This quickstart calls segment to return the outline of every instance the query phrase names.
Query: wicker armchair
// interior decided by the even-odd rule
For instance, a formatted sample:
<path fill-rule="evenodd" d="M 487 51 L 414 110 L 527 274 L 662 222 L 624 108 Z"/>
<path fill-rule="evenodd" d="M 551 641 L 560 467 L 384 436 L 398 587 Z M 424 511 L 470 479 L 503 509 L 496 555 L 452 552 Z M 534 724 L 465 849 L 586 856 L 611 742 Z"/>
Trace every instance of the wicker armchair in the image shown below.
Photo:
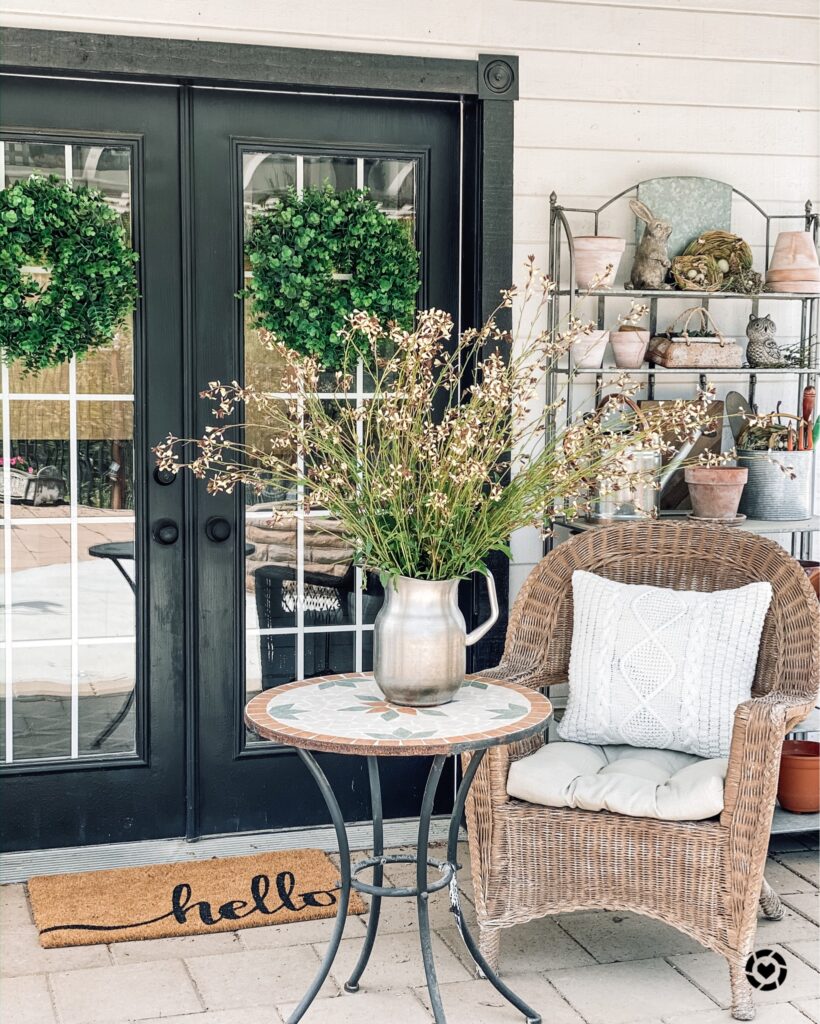
<path fill-rule="evenodd" d="M 613 526 L 584 534 L 558 546 L 532 571 L 512 609 L 502 664 L 482 674 L 538 688 L 566 682 L 572 629 L 572 572 L 581 568 L 620 582 L 708 592 L 768 580 L 774 593 L 763 631 L 752 698 L 736 709 L 723 809 L 720 819 L 674 822 L 535 805 L 507 797 L 506 785 L 509 763 L 536 750 L 544 741 L 543 735 L 510 747 L 490 748 L 475 778 L 466 810 L 481 948 L 492 967 L 498 965 L 501 930 L 532 919 L 568 911 L 604 908 L 637 912 L 667 922 L 727 958 L 730 972 L 733 1017 L 751 1021 L 755 1012 L 743 967 L 754 945 L 758 902 L 768 918 L 783 916 L 782 904 L 762 877 L 778 781 L 779 755 L 784 735 L 811 711 L 820 683 L 820 608 L 800 565 L 775 543 L 750 533 L 723 528 L 648 522 Z"/>

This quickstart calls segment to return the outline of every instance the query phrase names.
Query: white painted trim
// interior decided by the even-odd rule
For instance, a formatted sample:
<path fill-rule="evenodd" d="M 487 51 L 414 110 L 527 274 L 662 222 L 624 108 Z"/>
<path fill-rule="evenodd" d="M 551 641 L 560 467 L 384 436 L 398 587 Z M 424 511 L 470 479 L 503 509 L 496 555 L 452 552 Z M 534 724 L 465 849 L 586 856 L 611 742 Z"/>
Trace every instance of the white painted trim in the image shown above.
<path fill-rule="evenodd" d="M 334 828 L 327 826 L 207 837 L 191 843 L 181 838 L 81 847 L 59 848 L 6 854 L 0 855 L 0 884 L 21 882 L 38 875 L 68 874 L 112 868 L 181 862 L 302 848 L 321 849 L 331 853 L 338 851 Z M 384 823 L 385 843 L 387 847 L 415 846 L 418 827 L 417 819 L 396 819 Z M 372 827 L 370 823 L 356 823 L 347 825 L 347 836 L 352 851 L 370 850 L 372 843 Z M 431 842 L 446 842 L 450 817 L 435 817 L 431 824 Z"/>

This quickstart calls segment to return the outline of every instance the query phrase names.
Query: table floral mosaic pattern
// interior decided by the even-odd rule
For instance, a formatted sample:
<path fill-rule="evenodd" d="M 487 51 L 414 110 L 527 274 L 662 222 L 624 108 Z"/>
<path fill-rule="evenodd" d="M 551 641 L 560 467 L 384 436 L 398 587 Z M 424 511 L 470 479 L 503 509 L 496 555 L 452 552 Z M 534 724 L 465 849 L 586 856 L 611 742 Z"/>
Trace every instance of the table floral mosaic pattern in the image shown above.
<path fill-rule="evenodd" d="M 550 703 L 539 693 L 501 682 L 468 676 L 452 702 L 429 708 L 398 706 L 387 701 L 370 674 L 349 674 L 300 681 L 257 694 L 246 709 L 246 724 L 261 735 L 298 745 L 340 750 L 350 747 L 371 747 L 387 753 L 391 747 L 407 754 L 410 747 L 479 747 L 489 745 L 521 730 L 532 731 L 549 717 Z"/>

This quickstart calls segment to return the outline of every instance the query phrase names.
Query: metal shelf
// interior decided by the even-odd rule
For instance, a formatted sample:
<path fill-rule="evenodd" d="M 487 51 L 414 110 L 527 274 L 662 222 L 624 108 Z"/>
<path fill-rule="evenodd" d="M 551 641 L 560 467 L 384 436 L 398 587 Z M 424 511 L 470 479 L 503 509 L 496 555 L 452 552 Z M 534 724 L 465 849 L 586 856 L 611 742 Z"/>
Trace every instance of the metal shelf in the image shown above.
<path fill-rule="evenodd" d="M 814 532 L 820 529 L 820 516 L 814 516 L 804 520 L 760 520 L 748 519 L 734 529 L 740 529 L 759 534 L 800 533 L 806 534 Z M 569 521 L 556 519 L 556 525 L 565 528 L 571 532 L 580 533 L 602 528 L 613 524 L 612 520 L 593 522 L 589 522 L 584 519 L 580 519 Z M 689 518 L 684 514 L 662 512 L 660 518 L 666 521 L 672 521 L 685 522 Z"/>
<path fill-rule="evenodd" d="M 658 290 L 637 290 L 617 288 L 583 291 L 577 289 L 561 288 L 555 293 L 562 296 L 575 296 L 579 298 L 597 299 L 610 297 L 615 298 L 645 298 L 649 299 L 666 298 L 711 300 L 716 299 L 728 299 L 753 301 L 766 300 L 784 301 L 791 300 L 820 300 L 820 293 L 810 293 L 762 292 L 754 294 L 727 292 L 708 292 L 678 289 Z"/>
<path fill-rule="evenodd" d="M 555 286 L 547 312 L 547 329 L 553 332 L 560 329 L 562 307 L 583 299 L 597 299 L 596 321 L 599 329 L 605 329 L 607 299 L 630 299 L 648 306 L 650 336 L 659 335 L 658 316 L 662 301 L 671 300 L 707 306 L 714 300 L 745 301 L 753 313 L 769 302 L 800 304 L 799 359 L 809 365 L 772 368 L 667 368 L 648 365 L 636 370 L 624 370 L 611 366 L 589 369 L 574 369 L 570 355 L 566 366 L 554 366 L 546 381 L 545 396 L 548 407 L 556 402 L 560 385 L 565 410 L 572 412 L 575 375 L 585 390 L 594 384 L 597 399 L 619 374 L 632 377 L 652 401 L 657 385 L 678 383 L 681 391 L 695 381 L 734 382 L 754 405 L 757 384 L 765 380 L 778 383 L 780 392 L 795 390 L 798 409 L 804 386 L 820 377 L 820 293 L 762 291 L 756 294 L 678 289 L 630 289 L 623 286 L 584 291 L 576 287 L 575 229 L 569 218 L 579 215 L 591 220 L 592 235 L 600 235 L 601 218 L 617 201 L 625 201 L 639 192 L 640 181 L 612 196 L 596 207 L 564 207 L 554 191 L 549 198 L 548 276 Z M 807 201 L 803 213 L 769 213 L 746 194 L 731 186 L 732 201 L 742 201 L 760 217 L 765 252 L 761 269 L 768 269 L 774 231 L 788 227 L 790 222 L 810 233 L 816 245 L 820 228 L 820 216 Z M 759 533 L 792 534 L 792 550 L 798 557 L 811 558 L 812 536 L 820 527 L 820 515 L 801 522 L 747 522 L 741 527 Z M 569 528 L 576 531 L 597 528 L 597 524 L 575 523 Z M 553 430 L 558 428 L 557 416 L 551 420 Z"/>
<path fill-rule="evenodd" d="M 654 375 L 658 377 L 671 376 L 720 376 L 727 377 L 751 375 L 784 376 L 784 377 L 800 375 L 816 376 L 820 373 L 820 369 L 813 367 L 759 368 L 744 367 L 734 368 L 683 368 L 643 367 L 639 369 L 625 369 L 612 366 L 591 369 L 572 369 L 573 374 L 578 377 L 594 377 L 598 375 L 636 375 L 645 376 Z M 570 367 L 560 366 L 552 368 L 562 374 L 570 373 Z"/>
<path fill-rule="evenodd" d="M 770 833 L 774 835 L 781 834 L 815 832 L 820 830 L 820 813 L 806 813 L 800 814 L 788 812 L 776 804 Z"/>

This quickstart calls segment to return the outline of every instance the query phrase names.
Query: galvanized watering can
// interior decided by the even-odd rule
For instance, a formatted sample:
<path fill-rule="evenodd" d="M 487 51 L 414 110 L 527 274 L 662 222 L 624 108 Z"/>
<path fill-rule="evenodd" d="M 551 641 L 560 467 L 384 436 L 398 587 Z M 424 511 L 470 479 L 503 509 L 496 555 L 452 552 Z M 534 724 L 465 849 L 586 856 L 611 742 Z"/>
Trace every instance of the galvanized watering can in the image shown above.
<path fill-rule="evenodd" d="M 487 620 L 469 633 L 458 605 L 458 580 L 430 581 L 399 577 L 385 587 L 385 601 L 375 620 L 373 672 L 376 682 L 388 700 L 399 705 L 432 706 L 449 702 L 463 683 L 466 670 L 466 648 L 480 640 L 497 620 L 499 611 L 493 575 L 488 571 L 487 578 L 491 613 Z"/>
<path fill-rule="evenodd" d="M 684 445 L 662 471 L 662 456 L 660 452 L 637 449 L 624 451 L 624 458 L 629 460 L 634 468 L 634 472 L 646 475 L 646 481 L 615 490 L 606 489 L 604 480 L 593 484 L 590 499 L 590 510 L 587 516 L 588 521 L 625 521 L 643 519 L 654 510 L 659 511 L 662 491 L 696 444 L 697 436 Z M 643 415 L 638 405 L 625 395 L 609 396 L 599 408 L 597 414 L 603 414 L 606 403 L 611 399 L 632 410 L 636 417 L 643 420 Z M 613 421 L 613 432 L 618 432 L 617 414 Z"/>

